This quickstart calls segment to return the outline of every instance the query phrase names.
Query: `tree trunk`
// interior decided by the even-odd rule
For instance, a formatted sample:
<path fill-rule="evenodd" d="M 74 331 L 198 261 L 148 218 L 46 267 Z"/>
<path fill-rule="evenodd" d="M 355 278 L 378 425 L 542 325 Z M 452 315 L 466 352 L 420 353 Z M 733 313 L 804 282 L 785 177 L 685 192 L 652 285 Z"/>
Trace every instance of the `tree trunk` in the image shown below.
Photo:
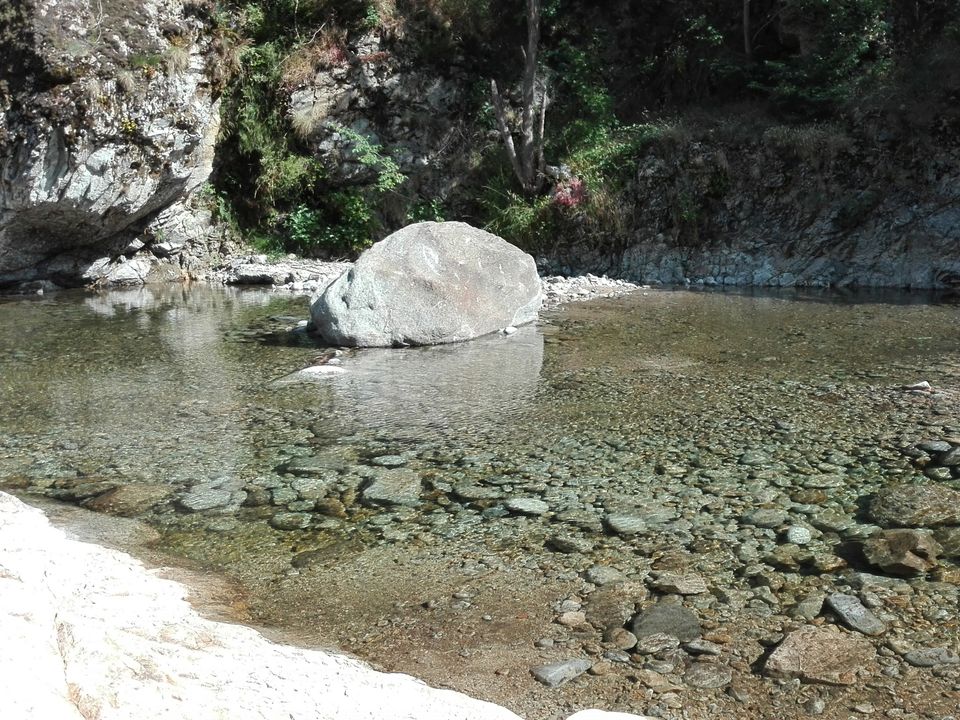
<path fill-rule="evenodd" d="M 751 8 L 750 6 L 751 0 L 743 0 L 743 30 L 744 52 L 748 59 L 752 58 L 753 53 L 752 48 L 750 15 Z"/>
<path fill-rule="evenodd" d="M 543 156 L 544 129 L 547 98 L 545 83 L 538 108 L 537 100 L 537 61 L 540 33 L 541 8 L 539 0 L 527 0 L 527 45 L 522 51 L 524 62 L 521 92 L 521 112 L 519 134 L 519 150 L 515 143 L 507 119 L 502 97 L 495 81 L 491 81 L 491 97 L 499 131 L 512 168 L 526 194 L 535 194 L 542 185 L 544 161 Z"/>

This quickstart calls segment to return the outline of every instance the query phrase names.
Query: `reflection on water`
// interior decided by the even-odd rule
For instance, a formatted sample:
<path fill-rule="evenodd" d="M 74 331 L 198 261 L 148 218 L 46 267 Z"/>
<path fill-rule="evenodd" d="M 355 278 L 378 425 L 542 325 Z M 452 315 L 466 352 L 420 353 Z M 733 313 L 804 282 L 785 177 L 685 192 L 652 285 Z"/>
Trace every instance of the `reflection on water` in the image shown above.
<path fill-rule="evenodd" d="M 313 382 L 285 383 L 287 388 L 307 400 L 315 394 L 330 399 L 335 406 L 349 410 L 349 422 L 356 428 L 393 429 L 398 432 L 415 435 L 429 429 L 446 432 L 469 432 L 471 428 L 497 422 L 518 414 L 536 394 L 544 350 L 543 335 L 533 326 L 527 326 L 510 335 L 493 335 L 462 344 L 403 349 L 372 349 L 347 353 L 339 366 L 345 373 L 324 376 Z"/>
<path fill-rule="evenodd" d="M 467 434 L 516 414 L 535 396 L 543 355 L 543 337 L 532 325 L 510 336 L 492 336 L 472 343 L 431 348 L 351 352 L 343 358 L 344 375 L 318 383 L 278 384 L 273 381 L 309 364 L 318 351 L 306 338 L 279 345 L 271 340 L 307 314 L 307 299 L 276 296 L 268 292 L 166 287 L 114 291 L 93 296 L 68 293 L 41 299 L 20 299 L 0 305 L 0 341 L 3 382 L 0 392 L 0 435 L 9 451 L 6 466 L 31 466 L 35 479 L 93 475 L 184 485 L 226 475 L 249 479 L 272 469 L 297 449 L 333 439 L 389 431 L 404 436 Z"/>
<path fill-rule="evenodd" d="M 694 292 L 658 292 L 566 308 L 546 328 L 528 327 L 511 336 L 492 336 L 467 344 L 418 349 L 350 351 L 341 358 L 344 374 L 309 383 L 275 382 L 310 364 L 319 350 L 304 338 L 285 332 L 307 315 L 307 300 L 255 290 L 174 287 L 125 289 L 97 295 L 67 293 L 0 303 L 0 437 L 3 447 L 0 472 L 41 485 L 65 478 L 93 477 L 190 485 L 212 477 L 261 478 L 289 459 L 343 444 L 353 458 L 373 443 L 382 450 L 392 441 L 457 451 L 480 445 L 522 457 L 535 444 L 561 443 L 571 436 L 621 436 L 621 442 L 650 443 L 647 427 L 669 432 L 727 422 L 742 412 L 790 414 L 794 424 L 815 428 L 842 416 L 844 408 L 825 410 L 786 382 L 902 383 L 953 377 L 960 336 L 955 306 L 922 304 L 796 302 L 776 296 Z"/>

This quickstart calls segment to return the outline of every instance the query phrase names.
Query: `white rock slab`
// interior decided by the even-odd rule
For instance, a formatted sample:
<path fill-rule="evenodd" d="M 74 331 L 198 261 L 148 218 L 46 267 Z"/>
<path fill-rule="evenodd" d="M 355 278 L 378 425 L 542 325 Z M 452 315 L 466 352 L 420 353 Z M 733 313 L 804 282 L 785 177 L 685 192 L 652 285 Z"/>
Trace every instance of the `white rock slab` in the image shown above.
<path fill-rule="evenodd" d="M 204 620 L 186 603 L 186 587 L 158 577 L 128 555 L 71 539 L 48 523 L 43 514 L 0 492 L 0 677 L 0 716 L 13 719 L 78 720 L 244 719 L 377 720 L 519 720 L 518 716 L 501 707 L 448 690 L 433 689 L 409 675 L 378 673 L 360 662 L 342 655 L 273 644 L 251 628 Z"/>
<path fill-rule="evenodd" d="M 160 577 L 127 554 L 75 540 L 49 523 L 43 513 L 0 491 L 0 718 L 14 720 L 144 720 L 276 720 L 522 720 L 505 708 L 449 690 L 435 689 L 408 675 L 376 672 L 360 661 L 342 655 L 272 643 L 251 628 L 204 619 L 187 603 L 187 587 Z M 569 720 L 646 720 L 640 716 L 591 710 L 578 712 Z"/>

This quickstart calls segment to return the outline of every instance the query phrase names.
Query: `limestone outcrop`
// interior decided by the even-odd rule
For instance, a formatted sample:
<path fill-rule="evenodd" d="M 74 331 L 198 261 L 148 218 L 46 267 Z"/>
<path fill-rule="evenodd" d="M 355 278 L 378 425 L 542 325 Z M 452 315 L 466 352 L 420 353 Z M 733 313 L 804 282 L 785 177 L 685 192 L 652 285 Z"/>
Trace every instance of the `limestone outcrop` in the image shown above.
<path fill-rule="evenodd" d="M 209 212 L 196 208 L 189 196 L 207 180 L 212 167 L 214 142 L 219 126 L 219 109 L 208 71 L 210 40 L 200 2 L 187 6 L 179 0 L 154 0 L 93 3 L 77 0 L 27 0 L 15 3 L 0 21 L 5 26 L 0 49 L 0 286 L 43 278 L 62 283 L 138 284 L 148 279 L 179 276 L 183 257 L 203 255 L 211 233 Z"/>
<path fill-rule="evenodd" d="M 361 255 L 353 267 L 332 283 L 311 308 L 312 322 L 318 334 L 329 344 L 344 346 L 381 347 L 440 344 L 463 341 L 535 320 L 542 302 L 542 289 L 533 258 L 495 235 L 460 222 L 426 223 L 407 226 L 381 241 Z"/>

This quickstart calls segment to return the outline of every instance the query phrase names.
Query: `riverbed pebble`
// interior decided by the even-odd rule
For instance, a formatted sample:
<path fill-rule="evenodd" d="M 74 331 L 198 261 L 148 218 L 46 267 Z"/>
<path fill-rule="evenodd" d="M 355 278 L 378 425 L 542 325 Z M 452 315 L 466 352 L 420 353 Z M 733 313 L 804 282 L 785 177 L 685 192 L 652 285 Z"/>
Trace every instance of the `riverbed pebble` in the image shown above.
<path fill-rule="evenodd" d="M 581 675 L 591 668 L 593 662 L 586 659 L 572 659 L 564 661 L 535 667 L 531 669 L 532 675 L 540 682 L 550 688 L 555 688 Z"/>

